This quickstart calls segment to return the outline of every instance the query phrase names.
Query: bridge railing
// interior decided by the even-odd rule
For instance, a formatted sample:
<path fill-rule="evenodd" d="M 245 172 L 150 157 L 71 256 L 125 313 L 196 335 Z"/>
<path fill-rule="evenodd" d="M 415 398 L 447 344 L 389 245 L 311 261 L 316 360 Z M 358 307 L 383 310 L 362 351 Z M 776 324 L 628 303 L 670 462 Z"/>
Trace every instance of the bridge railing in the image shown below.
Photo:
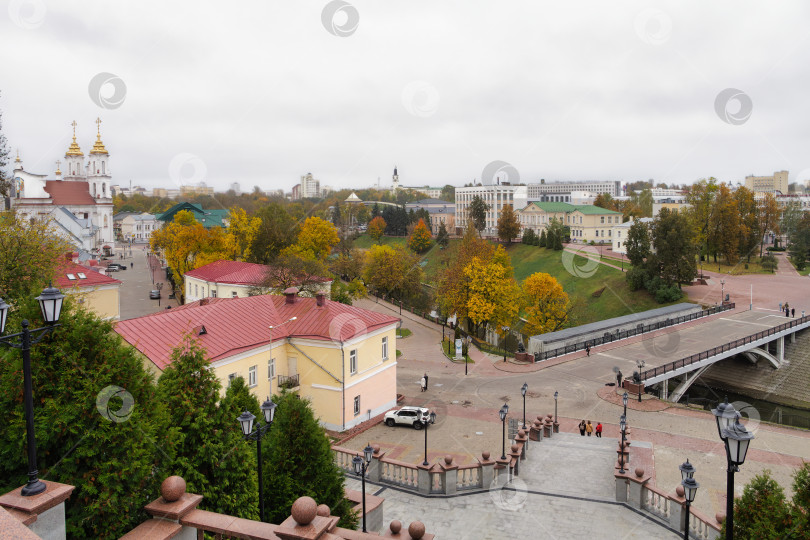
<path fill-rule="evenodd" d="M 634 328 L 605 333 L 601 336 L 557 348 L 535 353 L 535 362 L 541 361 L 586 349 L 587 346 L 593 347 L 647 333 L 671 326 L 687 322 L 726 311 L 735 309 L 735 303 L 726 303 L 719 306 L 714 306 L 708 309 L 686 315 L 670 318 L 647 325 L 639 324 Z"/>
<path fill-rule="evenodd" d="M 762 339 L 800 325 L 810 322 L 810 316 L 804 316 L 779 325 L 733 341 L 705 351 L 693 354 L 687 357 L 653 368 L 646 370 L 641 373 L 641 380 L 644 381 L 687 366 Z"/>

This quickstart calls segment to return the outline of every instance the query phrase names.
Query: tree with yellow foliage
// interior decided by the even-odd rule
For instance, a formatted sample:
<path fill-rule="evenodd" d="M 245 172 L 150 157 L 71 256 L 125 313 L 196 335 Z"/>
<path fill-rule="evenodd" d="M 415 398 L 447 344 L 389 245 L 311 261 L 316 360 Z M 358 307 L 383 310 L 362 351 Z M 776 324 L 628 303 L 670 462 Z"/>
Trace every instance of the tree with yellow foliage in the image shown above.
<path fill-rule="evenodd" d="M 513 277 L 511 265 L 505 266 L 501 257 L 497 256 L 486 262 L 475 256 L 464 269 L 464 274 L 468 281 L 467 316 L 472 323 L 477 327 L 483 324 L 489 324 L 498 329 L 502 326 L 511 326 L 517 317 L 519 312 L 521 302 L 520 289 Z"/>
<path fill-rule="evenodd" d="M 546 273 L 539 272 L 533 274 L 526 279 L 521 287 L 526 305 L 525 313 L 527 322 L 523 329 L 524 333 L 531 336 L 555 331 L 561 329 L 567 321 L 571 310 L 571 305 L 568 295 L 564 291 L 560 283 L 552 276 Z"/>
<path fill-rule="evenodd" d="M 236 253 L 236 242 L 233 236 L 226 233 L 220 226 L 207 229 L 195 219 L 192 213 L 184 210 L 179 212 L 174 216 L 174 220 L 152 234 L 150 244 L 153 250 L 162 250 L 168 264 L 172 270 L 176 286 L 180 287 L 181 295 L 184 290 L 184 273 L 218 260 L 233 260 Z"/>
<path fill-rule="evenodd" d="M 430 231 L 426 225 L 423 219 L 420 218 L 411 235 L 408 240 L 408 247 L 417 253 L 422 253 L 426 251 L 431 247 L 432 241 L 432 236 Z"/>
<path fill-rule="evenodd" d="M 296 244 L 285 249 L 281 254 L 290 254 L 305 257 L 307 256 L 321 260 L 325 260 L 331 252 L 332 248 L 339 243 L 339 239 L 338 232 L 335 226 L 329 222 L 317 217 L 308 217 L 301 227 Z"/>
<path fill-rule="evenodd" d="M 403 246 L 374 245 L 366 253 L 366 259 L 363 274 L 364 281 L 371 289 L 380 294 L 402 300 L 410 299 L 419 292 L 423 277 L 423 273 L 416 255 L 407 251 Z"/>
<path fill-rule="evenodd" d="M 369 234 L 375 242 L 378 242 L 382 235 L 383 235 L 387 225 L 386 221 L 380 216 L 376 216 L 369 222 L 368 227 L 368 232 Z"/>
<path fill-rule="evenodd" d="M 243 208 L 234 207 L 229 210 L 229 219 L 228 234 L 232 236 L 235 244 L 235 253 L 236 259 L 242 261 L 247 260 L 250 256 L 250 249 L 254 239 L 261 225 L 261 219 L 257 217 L 249 217 Z"/>

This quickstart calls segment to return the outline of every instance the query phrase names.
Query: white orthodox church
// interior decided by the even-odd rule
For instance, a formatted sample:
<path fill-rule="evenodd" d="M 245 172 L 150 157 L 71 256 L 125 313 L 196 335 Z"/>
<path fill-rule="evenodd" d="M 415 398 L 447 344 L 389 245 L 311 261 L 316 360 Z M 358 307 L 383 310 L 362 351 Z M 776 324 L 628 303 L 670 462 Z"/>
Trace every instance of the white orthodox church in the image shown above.
<path fill-rule="evenodd" d="M 75 245 L 78 250 L 109 252 L 114 245 L 113 220 L 113 210 L 109 154 L 101 140 L 100 133 L 101 120 L 97 119 L 97 138 L 86 160 L 76 140 L 76 121 L 73 122 L 73 140 L 65 155 L 65 174 L 61 170 L 62 162 L 58 161 L 54 179 L 48 179 L 47 175 L 31 173 L 24 170 L 18 153 L 13 173 L 14 191 L 11 198 L 12 209 L 20 216 L 27 219 L 51 219 L 56 232 Z"/>

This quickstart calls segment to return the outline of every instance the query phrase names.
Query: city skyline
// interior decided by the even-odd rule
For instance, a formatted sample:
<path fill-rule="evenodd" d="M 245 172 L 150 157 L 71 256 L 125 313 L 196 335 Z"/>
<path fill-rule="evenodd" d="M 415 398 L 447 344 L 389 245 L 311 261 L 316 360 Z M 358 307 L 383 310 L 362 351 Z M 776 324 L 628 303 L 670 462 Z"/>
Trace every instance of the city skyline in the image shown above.
<path fill-rule="evenodd" d="M 522 182 L 589 180 L 654 181 L 681 184 L 712 176 L 726 182 L 743 183 L 745 177 L 790 170 L 790 182 L 810 179 L 809 139 L 799 122 L 810 106 L 803 98 L 807 7 L 798 2 L 746 7 L 727 2 L 692 7 L 666 1 L 653 9 L 643 2 L 546 7 L 518 1 L 490 9 L 481 5 L 416 3 L 405 6 L 331 2 L 302 5 L 247 4 L 211 17 L 204 4 L 181 3 L 136 11 L 125 5 L 30 2 L 12 2 L 0 18 L 0 30 L 18 46 L 0 51 L 10 76 L 0 88 L 3 129 L 13 156 L 18 149 L 27 171 L 52 175 L 72 140 L 71 122 L 77 120 L 77 141 L 86 155 L 96 136 L 95 118 L 99 117 L 114 184 L 175 188 L 201 181 L 221 192 L 237 181 L 243 191 L 290 189 L 307 173 L 335 189 L 390 186 L 393 166 L 398 166 L 401 186 L 459 186 L 483 179 L 492 161 L 510 165 Z"/>

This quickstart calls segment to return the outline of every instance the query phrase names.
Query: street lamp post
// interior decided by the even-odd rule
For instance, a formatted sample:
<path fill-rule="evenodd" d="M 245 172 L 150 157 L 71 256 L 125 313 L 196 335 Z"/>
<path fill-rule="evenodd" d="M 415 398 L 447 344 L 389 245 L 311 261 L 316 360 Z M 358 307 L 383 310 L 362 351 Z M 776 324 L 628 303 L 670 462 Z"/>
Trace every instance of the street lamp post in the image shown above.
<path fill-rule="evenodd" d="M 558 398 L 558 391 L 555 391 L 554 395 L 555 405 L 555 424 L 558 424 L 557 408 Z"/>
<path fill-rule="evenodd" d="M 161 296 L 161 291 L 164 284 L 162 283 L 164 282 L 158 282 L 156 285 L 156 287 L 158 291 L 158 305 L 160 308 Z"/>
<path fill-rule="evenodd" d="M 425 453 L 424 460 L 422 465 L 426 467 L 430 464 L 427 459 L 427 434 L 429 425 L 434 424 L 436 417 L 436 413 L 432 411 L 429 415 L 429 417 L 423 417 L 420 421 L 424 429 L 425 435 Z"/>
<path fill-rule="evenodd" d="M 22 332 L 0 337 L 0 344 L 21 350 L 23 358 L 24 392 L 24 397 L 26 420 L 26 431 L 28 458 L 28 481 L 21 491 L 22 496 L 31 496 L 44 492 L 48 486 L 38 479 L 35 430 L 34 425 L 32 378 L 30 351 L 32 345 L 38 343 L 57 326 L 61 311 L 64 296 L 55 288 L 49 286 L 36 298 L 39 302 L 43 319 L 47 326 L 31 330 L 29 326 L 29 321 L 24 319 L 21 324 Z M 0 335 L 4 332 L 10 306 L 0 299 Z"/>
<path fill-rule="evenodd" d="M 366 504 L 365 481 L 367 467 L 371 460 L 373 452 L 373 448 L 369 445 L 363 449 L 363 457 L 356 455 L 352 460 L 355 474 L 360 475 L 362 483 L 362 509 L 363 513 L 362 526 L 362 532 L 367 532 L 366 525 Z"/>
<path fill-rule="evenodd" d="M 644 387 L 642 378 L 641 377 L 642 372 L 641 371 L 645 365 L 645 361 L 643 360 L 636 360 L 637 364 L 639 376 L 638 395 L 638 403 L 642 402 L 642 392 Z"/>
<path fill-rule="evenodd" d="M 724 288 L 725 280 L 723 279 L 721 279 L 721 306 L 722 306 L 725 300 Z"/>
<path fill-rule="evenodd" d="M 626 432 L 626 420 L 623 415 L 620 420 L 621 441 L 620 456 L 620 474 L 625 474 L 624 463 L 625 440 Z"/>
<path fill-rule="evenodd" d="M 260 521 L 264 521 L 264 498 L 263 493 L 262 462 L 261 441 L 266 432 L 270 430 L 273 422 L 275 410 L 277 405 L 268 398 L 260 407 L 265 421 L 264 425 L 258 426 L 253 431 L 253 425 L 255 418 L 253 414 L 246 410 L 237 418 L 243 433 L 245 440 L 256 440 L 257 444 L 258 478 L 259 492 L 259 503 Z"/>
<path fill-rule="evenodd" d="M 754 436 L 739 421 L 740 415 L 727 399 L 711 411 L 715 415 L 719 435 L 725 446 L 727 458 L 726 540 L 733 540 L 733 528 L 734 474 L 744 462 L 749 445 Z"/>
<path fill-rule="evenodd" d="M 505 452 L 505 436 L 506 432 L 505 427 L 505 421 L 507 417 L 508 413 L 508 405 L 505 403 L 499 411 L 499 415 L 503 425 L 502 451 L 501 461 L 506 459 Z"/>
<path fill-rule="evenodd" d="M 624 412 L 623 414 L 626 418 L 628 399 L 629 401 L 629 396 L 627 392 L 625 391 L 622 397 L 623 407 L 624 405 Z"/>
<path fill-rule="evenodd" d="M 682 480 L 681 484 L 684 490 L 684 497 L 686 501 L 685 506 L 685 517 L 684 540 L 689 540 L 689 525 L 690 507 L 696 495 L 696 491 L 699 485 L 694 479 L 693 477 L 695 470 L 694 466 L 688 460 L 679 467 L 682 475 Z"/>
<path fill-rule="evenodd" d="M 525 408 L 526 398 L 526 394 L 528 389 L 528 385 L 525 381 L 521 388 L 521 392 L 523 399 L 523 420 L 522 429 L 526 430 L 527 428 L 525 418 L 525 414 L 526 406 Z"/>

